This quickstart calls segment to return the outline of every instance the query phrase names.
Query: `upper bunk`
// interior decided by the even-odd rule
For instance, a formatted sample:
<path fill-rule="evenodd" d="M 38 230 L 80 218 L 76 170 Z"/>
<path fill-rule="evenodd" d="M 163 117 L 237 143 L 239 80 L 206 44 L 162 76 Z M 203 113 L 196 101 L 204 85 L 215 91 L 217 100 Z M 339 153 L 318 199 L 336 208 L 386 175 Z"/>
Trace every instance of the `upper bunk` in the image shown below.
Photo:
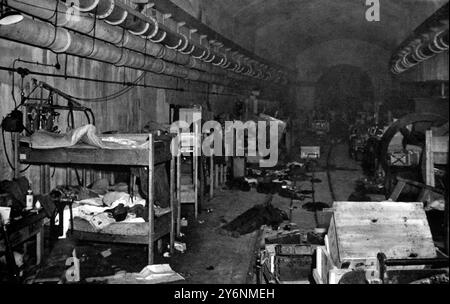
<path fill-rule="evenodd" d="M 148 166 L 153 155 L 153 165 L 170 161 L 172 157 L 170 148 L 172 136 L 166 135 L 158 135 L 148 134 L 108 134 L 96 135 L 91 134 L 79 136 L 78 140 L 71 140 L 75 135 L 67 136 L 67 134 L 58 136 L 53 135 L 49 138 L 33 138 L 34 134 L 30 137 L 21 137 L 18 149 L 20 162 L 29 164 L 92 165 L 113 165 L 136 166 Z M 55 143 L 49 143 L 56 137 Z M 50 134 L 44 134 L 46 137 Z"/>

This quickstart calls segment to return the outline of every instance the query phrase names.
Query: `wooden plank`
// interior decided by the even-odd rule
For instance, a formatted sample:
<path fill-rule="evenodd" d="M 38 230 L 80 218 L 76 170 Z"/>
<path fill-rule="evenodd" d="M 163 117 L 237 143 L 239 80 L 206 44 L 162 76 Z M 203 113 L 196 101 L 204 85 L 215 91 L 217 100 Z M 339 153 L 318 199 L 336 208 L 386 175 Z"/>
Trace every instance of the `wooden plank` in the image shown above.
<path fill-rule="evenodd" d="M 420 188 L 432 191 L 441 194 L 445 194 L 443 193 L 445 192 L 440 189 L 415 181 L 407 179 L 401 178 L 402 177 L 397 177 L 397 180 L 402 181 L 403 181 L 407 184 L 415 186 L 419 188 Z M 420 201 L 422 200 L 417 200 Z"/>
<path fill-rule="evenodd" d="M 343 262 L 358 259 L 374 259 L 379 252 L 385 253 L 388 258 L 407 258 L 411 257 L 432 258 L 436 257 L 436 251 L 424 209 L 422 203 L 382 202 L 335 202 L 333 216 L 328 235 L 330 246 L 330 254 L 334 263 L 339 267 Z"/>
<path fill-rule="evenodd" d="M 330 222 L 330 226 L 328 230 L 327 236 L 328 242 L 328 246 L 330 257 L 333 262 L 335 265 L 339 264 L 340 259 L 339 256 L 339 252 L 338 239 L 336 233 L 336 229 L 335 218 L 334 213 L 333 215 Z"/>
<path fill-rule="evenodd" d="M 315 278 L 317 283 L 320 284 L 329 284 L 329 274 L 331 270 L 336 269 L 336 267 L 332 260 L 330 255 L 325 246 L 318 246 L 316 249 L 316 267 L 313 271 L 314 278 Z M 315 271 L 315 276 L 314 274 Z"/>
<path fill-rule="evenodd" d="M 394 189 L 389 198 L 393 200 L 393 201 L 397 201 L 397 200 L 399 196 L 403 190 L 406 184 L 405 181 L 398 180 L 398 181 Z"/>
<path fill-rule="evenodd" d="M 144 229 L 138 233 L 129 234 L 107 233 L 103 231 L 96 232 L 92 231 L 83 231 L 75 229 L 71 235 L 72 238 L 84 241 L 91 241 L 96 242 L 133 244 L 137 244 L 148 245 L 149 236 L 148 232 L 149 230 L 149 226 L 146 222 L 145 225 L 139 225 Z M 165 215 L 155 218 L 153 239 L 156 240 L 170 233 L 170 220 L 171 214 L 165 214 Z M 123 225 L 127 225 L 127 223 L 119 223 L 115 224 L 111 224 L 116 226 Z"/>
<path fill-rule="evenodd" d="M 20 159 L 23 163 L 36 164 L 62 164 L 60 165 L 76 164 L 119 165 L 148 166 L 148 149 L 102 149 L 86 146 L 76 146 L 67 148 L 49 149 L 34 149 L 22 146 L 19 147 Z M 154 164 L 170 161 L 170 148 L 166 142 L 157 142 L 154 147 Z"/>
<path fill-rule="evenodd" d="M 431 148 L 432 152 L 435 152 L 448 153 L 449 149 L 449 137 L 441 136 L 442 137 L 436 136 L 432 136 L 431 139 Z"/>
<path fill-rule="evenodd" d="M 171 213 L 170 234 L 170 253 L 173 254 L 174 249 L 175 235 L 176 233 L 175 228 L 176 218 L 179 211 L 177 207 L 175 205 L 175 197 L 174 199 L 175 193 L 175 158 L 172 156 L 170 163 L 170 206 L 172 211 Z"/>
<path fill-rule="evenodd" d="M 44 251 L 44 229 L 43 224 L 41 228 L 39 231 L 36 235 L 36 264 L 39 265 L 40 265 L 43 259 Z"/>
<path fill-rule="evenodd" d="M 425 145 L 425 184 L 426 184 L 433 187 L 435 186 L 434 165 L 434 160 L 431 141 L 432 143 L 432 132 L 431 130 L 427 130 L 425 136 L 426 134 Z"/>

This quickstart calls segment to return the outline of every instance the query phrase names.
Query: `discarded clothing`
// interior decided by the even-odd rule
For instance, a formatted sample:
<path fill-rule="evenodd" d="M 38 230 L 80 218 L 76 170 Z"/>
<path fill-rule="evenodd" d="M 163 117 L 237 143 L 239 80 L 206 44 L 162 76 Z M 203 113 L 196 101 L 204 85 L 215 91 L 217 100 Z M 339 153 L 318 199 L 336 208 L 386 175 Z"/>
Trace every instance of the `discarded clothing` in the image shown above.
<path fill-rule="evenodd" d="M 222 229 L 230 232 L 233 237 L 238 237 L 252 232 L 258 229 L 263 225 L 274 227 L 278 227 L 284 220 L 288 220 L 287 214 L 283 211 L 279 209 L 274 207 L 270 203 L 263 205 L 257 205 L 251 208 L 239 216 L 229 223 L 221 227 Z"/>
<path fill-rule="evenodd" d="M 155 173 L 154 184 L 155 188 L 154 192 L 155 198 L 155 204 L 163 208 L 169 207 L 170 203 L 170 192 L 169 179 L 166 168 L 165 164 L 160 164 L 155 166 Z M 144 198 L 147 198 L 148 186 L 148 172 L 145 168 L 139 167 L 141 168 L 132 168 L 132 173 L 139 177 L 140 192 Z"/>
<path fill-rule="evenodd" d="M 274 183 L 270 181 L 271 182 L 260 182 L 257 187 L 257 189 L 256 189 L 258 193 L 273 194 L 277 193 L 281 188 L 279 184 L 278 183 Z"/>
<path fill-rule="evenodd" d="M 26 196 L 29 185 L 29 180 L 25 177 L 21 177 L 13 180 L 4 180 L 0 182 L 0 193 L 5 194 L 10 194 L 13 199 L 13 209 L 21 209 L 25 207 Z"/>
<path fill-rule="evenodd" d="M 246 178 L 240 177 L 242 178 L 237 178 L 227 181 L 226 184 L 227 188 L 231 190 L 238 190 L 247 192 L 250 191 L 251 187 L 249 183 L 244 179 Z"/>

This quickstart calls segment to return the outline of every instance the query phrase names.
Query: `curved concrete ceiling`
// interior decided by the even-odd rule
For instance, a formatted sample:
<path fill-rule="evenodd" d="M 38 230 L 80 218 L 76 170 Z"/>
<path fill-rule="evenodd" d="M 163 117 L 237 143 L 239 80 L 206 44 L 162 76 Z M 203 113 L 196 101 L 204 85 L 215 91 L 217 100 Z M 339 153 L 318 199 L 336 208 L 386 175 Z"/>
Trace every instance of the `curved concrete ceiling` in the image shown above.
<path fill-rule="evenodd" d="M 368 8 L 365 0 L 220 0 L 214 2 L 230 15 L 234 17 L 241 30 L 237 41 L 247 41 L 246 47 L 260 54 L 269 55 L 271 46 L 280 45 L 285 47 L 273 47 L 271 57 L 279 62 L 281 58 L 291 58 L 288 53 L 294 51 L 298 53 L 329 40 L 344 39 L 354 39 L 369 42 L 385 49 L 391 51 L 404 39 L 422 22 L 444 4 L 448 0 L 380 0 L 380 22 L 368 22 L 365 18 L 365 13 Z M 248 37 L 255 37 L 253 41 Z"/>

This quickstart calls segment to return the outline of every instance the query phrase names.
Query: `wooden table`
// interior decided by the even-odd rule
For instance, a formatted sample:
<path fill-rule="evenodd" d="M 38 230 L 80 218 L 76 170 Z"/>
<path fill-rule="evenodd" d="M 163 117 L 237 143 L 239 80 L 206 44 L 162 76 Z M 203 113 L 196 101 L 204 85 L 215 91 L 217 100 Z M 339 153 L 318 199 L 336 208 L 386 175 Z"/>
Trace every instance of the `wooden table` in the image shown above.
<path fill-rule="evenodd" d="M 44 250 L 44 220 L 46 216 L 45 212 L 42 208 L 39 212 L 35 213 L 31 213 L 18 220 L 12 220 L 8 227 L 8 231 L 10 240 L 12 247 L 18 246 L 33 237 L 36 237 L 36 264 L 39 265 L 42 261 Z M 5 247 L 2 235 L 0 235 L 0 247 L 1 251 Z"/>

